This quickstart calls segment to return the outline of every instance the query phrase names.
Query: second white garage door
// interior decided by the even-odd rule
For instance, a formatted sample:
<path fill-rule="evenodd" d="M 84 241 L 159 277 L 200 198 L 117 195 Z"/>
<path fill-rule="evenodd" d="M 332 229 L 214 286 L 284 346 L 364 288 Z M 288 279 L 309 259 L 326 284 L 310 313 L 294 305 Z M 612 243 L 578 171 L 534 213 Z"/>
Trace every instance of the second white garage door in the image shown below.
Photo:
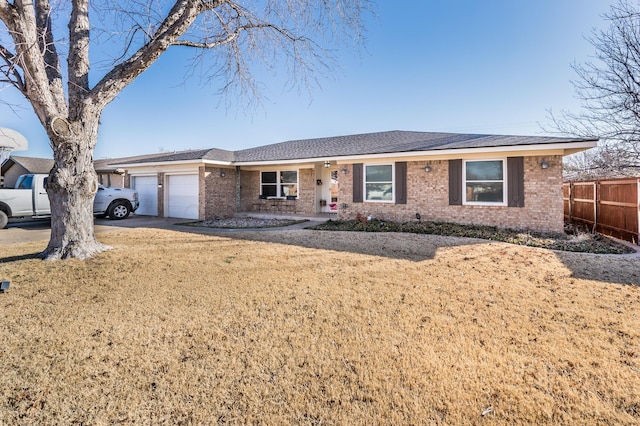
<path fill-rule="evenodd" d="M 157 176 L 132 176 L 132 187 L 138 191 L 140 206 L 134 213 L 138 215 L 143 215 L 158 216 L 158 189 Z"/>
<path fill-rule="evenodd" d="M 195 219 L 199 218 L 199 195 L 198 175 L 169 175 L 167 178 L 167 198 L 168 208 L 166 211 L 168 217 Z"/>

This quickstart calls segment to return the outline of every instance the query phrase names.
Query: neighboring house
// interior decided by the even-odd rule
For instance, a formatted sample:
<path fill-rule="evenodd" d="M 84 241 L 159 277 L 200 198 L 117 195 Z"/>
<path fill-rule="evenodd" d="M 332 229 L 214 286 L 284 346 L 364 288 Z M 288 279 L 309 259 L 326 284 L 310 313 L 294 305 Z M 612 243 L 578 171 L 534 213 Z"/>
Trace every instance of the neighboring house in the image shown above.
<path fill-rule="evenodd" d="M 0 176 L 2 180 L 0 187 L 9 188 L 13 188 L 19 176 L 23 174 L 37 173 L 38 174 L 48 174 L 53 167 L 53 159 L 17 156 L 11 156 L 2 163 L 0 170 Z M 111 167 L 109 163 L 114 159 L 103 159 L 94 161 L 94 167 L 98 175 L 99 182 L 105 186 L 118 187 L 124 187 L 124 178 L 125 170 Z M 133 157 L 119 158 L 117 161 L 139 160 L 150 156 L 146 155 Z"/>
<path fill-rule="evenodd" d="M 418 212 L 423 220 L 443 221 L 555 232 L 563 232 L 562 157 L 594 147 L 598 140 L 548 137 L 488 135 L 390 131 L 375 133 L 292 141 L 232 152 L 218 149 L 210 149 L 156 154 L 138 158 L 107 160 L 105 167 L 125 170 L 124 185 L 139 190 L 141 205 L 136 214 L 204 220 L 230 216 L 240 212 L 299 213 L 305 214 L 334 213 L 341 219 L 355 218 L 357 214 L 395 221 L 414 221 Z"/>
<path fill-rule="evenodd" d="M 115 159 L 104 159 L 94 160 L 94 167 L 98 177 L 99 183 L 105 186 L 123 188 L 125 187 L 125 170 L 121 168 L 115 167 L 111 164 L 115 162 L 125 162 L 143 160 L 143 159 L 156 157 L 158 154 L 152 154 L 150 155 L 144 155 L 128 157 L 124 157 Z"/>
<path fill-rule="evenodd" d="M 0 170 L 0 176 L 2 177 L 2 181 L 0 187 L 9 188 L 13 188 L 19 176 L 23 174 L 38 173 L 49 173 L 53 166 L 53 160 L 40 158 L 17 156 L 11 156 L 2 163 Z"/>

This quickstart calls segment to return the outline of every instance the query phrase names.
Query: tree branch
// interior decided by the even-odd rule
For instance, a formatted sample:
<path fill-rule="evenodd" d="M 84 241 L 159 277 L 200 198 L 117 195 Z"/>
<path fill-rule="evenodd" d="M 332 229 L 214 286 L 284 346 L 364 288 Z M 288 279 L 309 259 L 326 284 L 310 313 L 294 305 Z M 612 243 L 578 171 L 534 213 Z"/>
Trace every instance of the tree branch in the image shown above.
<path fill-rule="evenodd" d="M 0 20 L 2 20 L 10 29 L 11 27 L 11 22 L 13 21 L 12 14 L 14 8 L 12 4 L 11 4 L 6 0 L 0 0 Z"/>
<path fill-rule="evenodd" d="M 88 0 L 73 0 L 70 20 L 68 25 L 69 29 L 69 55 L 67 60 L 69 77 L 68 78 L 68 90 L 70 114 L 74 116 L 70 119 L 80 116 L 84 100 L 89 92 L 89 63 L 90 28 L 88 4 Z"/>
<path fill-rule="evenodd" d="M 159 56 L 163 53 L 184 33 L 195 20 L 202 9 L 203 3 L 198 0 L 177 0 L 160 26 L 149 41 L 134 53 L 129 59 L 113 68 L 91 91 L 90 95 L 96 105 L 104 106 L 112 100 L 131 82 L 157 60 Z M 210 8 L 216 7 L 225 0 L 208 2 Z"/>
<path fill-rule="evenodd" d="M 4 79 L 0 80 L 0 82 L 5 82 L 10 84 L 19 90 L 24 95 L 26 95 L 26 89 L 21 75 L 19 71 L 18 63 L 15 59 L 17 55 L 4 47 L 5 46 L 0 45 L 0 57 L 5 63 L 4 65 L 0 65 L 0 72 L 6 76 L 6 80 Z"/>
<path fill-rule="evenodd" d="M 51 84 L 56 85 L 62 88 L 62 78 L 58 56 L 53 36 L 51 17 L 51 7 L 48 0 L 35 0 L 36 28 L 38 36 L 38 43 L 40 51 L 44 59 L 45 68 L 48 80 Z"/>

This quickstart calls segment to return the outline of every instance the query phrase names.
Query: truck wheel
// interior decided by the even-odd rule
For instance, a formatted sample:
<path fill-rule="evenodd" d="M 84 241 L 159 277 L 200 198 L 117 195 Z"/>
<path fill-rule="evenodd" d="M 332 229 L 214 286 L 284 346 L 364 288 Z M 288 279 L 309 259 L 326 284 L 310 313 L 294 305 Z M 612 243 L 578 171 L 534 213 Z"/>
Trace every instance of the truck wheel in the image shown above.
<path fill-rule="evenodd" d="M 130 214 L 131 210 L 128 204 L 124 202 L 120 201 L 116 201 L 109 206 L 108 213 L 109 218 L 115 220 L 119 220 L 127 218 Z"/>
<path fill-rule="evenodd" d="M 4 229 L 6 226 L 8 222 L 8 217 L 6 213 L 2 211 L 0 211 L 0 229 Z"/>

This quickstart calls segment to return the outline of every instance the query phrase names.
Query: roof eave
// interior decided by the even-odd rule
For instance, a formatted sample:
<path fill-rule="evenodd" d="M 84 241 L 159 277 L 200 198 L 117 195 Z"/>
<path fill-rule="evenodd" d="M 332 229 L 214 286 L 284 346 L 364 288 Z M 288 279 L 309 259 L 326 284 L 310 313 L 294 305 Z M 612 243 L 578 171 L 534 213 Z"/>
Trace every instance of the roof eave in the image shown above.
<path fill-rule="evenodd" d="M 543 152 L 556 151 L 563 155 L 567 155 L 593 148 L 597 146 L 597 140 L 585 140 L 573 142 L 564 142 L 549 144 L 515 145 L 490 147 L 453 149 L 397 152 L 370 154 L 362 154 L 343 156 L 336 156 L 316 157 L 299 159 L 256 161 L 235 162 L 234 165 L 239 166 L 253 166 L 287 164 L 314 163 L 328 161 L 334 161 L 342 163 L 353 161 L 371 160 L 388 158 L 429 157 L 436 157 L 456 156 L 472 154 L 491 154 L 505 152 L 525 152 L 535 155 L 535 152 Z"/>
<path fill-rule="evenodd" d="M 165 161 L 147 162 L 125 163 L 116 163 L 110 164 L 110 167 L 117 168 L 124 168 L 147 167 L 157 167 L 175 165 L 195 165 L 206 164 L 211 165 L 230 166 L 234 166 L 234 163 L 228 161 L 224 161 L 203 159 L 197 159 L 193 160 L 179 160 Z"/>
<path fill-rule="evenodd" d="M 176 165 L 200 165 L 200 164 L 230 167 L 237 166 L 262 166 L 286 164 L 298 164 L 331 161 L 343 163 L 353 161 L 371 160 L 388 158 L 435 157 L 442 157 L 475 154 L 492 154 L 504 152 L 521 152 L 533 155 L 537 152 L 546 152 L 555 151 L 562 155 L 567 155 L 593 148 L 597 146 L 597 139 L 591 140 L 581 140 L 573 142 L 563 142 L 544 144 L 518 145 L 512 145 L 488 147 L 414 151 L 393 152 L 369 154 L 360 154 L 340 156 L 329 156 L 275 160 L 243 161 L 226 161 L 206 159 L 159 161 L 128 163 L 115 163 L 108 165 L 113 168 L 158 167 Z"/>

